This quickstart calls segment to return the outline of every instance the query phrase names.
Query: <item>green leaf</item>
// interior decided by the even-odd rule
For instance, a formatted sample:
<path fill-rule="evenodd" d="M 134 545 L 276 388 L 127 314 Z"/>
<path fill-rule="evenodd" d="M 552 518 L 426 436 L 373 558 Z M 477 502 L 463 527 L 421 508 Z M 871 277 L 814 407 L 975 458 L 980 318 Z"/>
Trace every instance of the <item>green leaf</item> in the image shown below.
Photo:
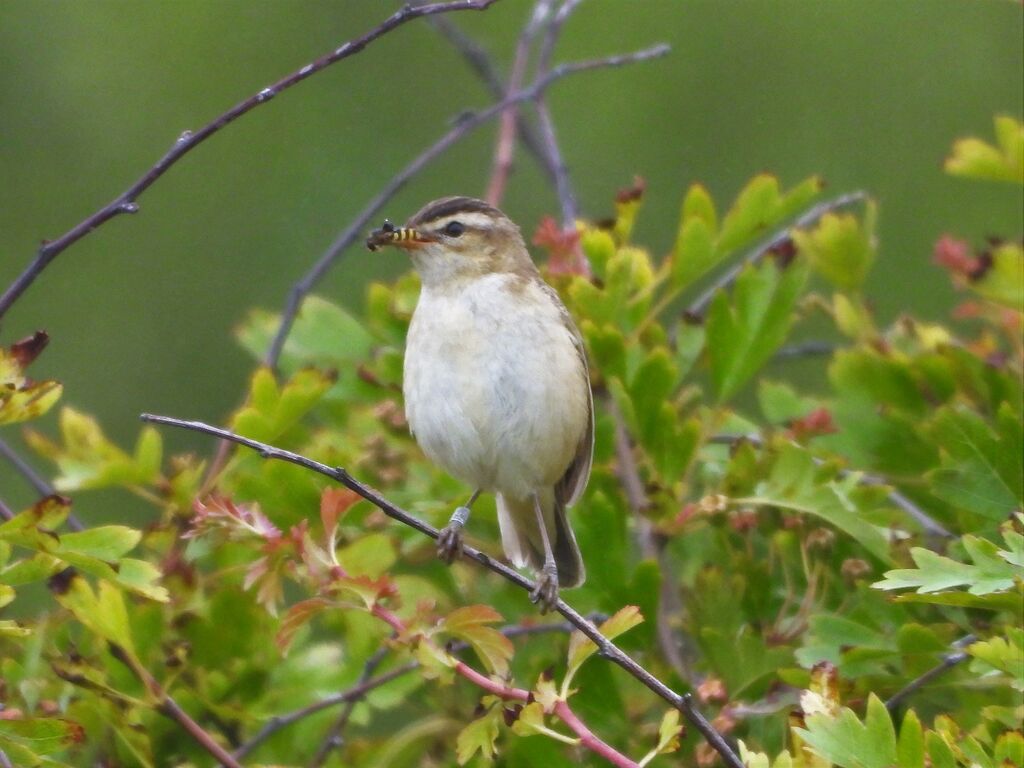
<path fill-rule="evenodd" d="M 110 525 L 61 535 L 58 553 L 68 552 L 86 555 L 108 561 L 116 560 L 134 548 L 142 538 L 141 532 L 126 526 Z"/>
<path fill-rule="evenodd" d="M 807 257 L 813 269 L 840 289 L 854 291 L 861 288 L 875 259 L 874 230 L 874 206 L 869 204 L 863 225 L 853 214 L 826 213 L 820 220 L 815 228 L 809 231 L 795 230 L 792 236 L 800 252 Z"/>
<path fill-rule="evenodd" d="M 643 617 L 636 606 L 628 605 L 622 608 L 600 625 L 599 630 L 608 640 L 613 640 L 620 635 L 643 622 Z M 577 630 L 571 633 L 568 652 L 568 665 L 565 687 L 583 663 L 598 650 L 596 644 L 589 638 Z"/>
<path fill-rule="evenodd" d="M 725 292 L 718 293 L 712 301 L 706 322 L 707 346 L 714 387 L 719 400 L 726 400 L 736 393 L 778 349 L 785 340 L 793 321 L 793 311 L 807 277 L 805 262 L 797 261 L 780 270 L 771 258 L 758 265 L 747 265 L 737 279 L 731 301 Z"/>
<path fill-rule="evenodd" d="M 994 426 L 990 425 L 977 414 L 962 406 L 941 408 L 932 421 L 928 432 L 943 452 L 942 468 L 931 473 L 934 494 L 953 505 L 996 520 L 1004 520 L 1012 510 L 1024 507 L 1024 479 L 1020 470 L 1020 458 L 1024 453 L 1024 426 L 1008 404 L 1003 403 Z"/>
<path fill-rule="evenodd" d="M 333 377 L 312 369 L 301 370 L 279 388 L 272 372 L 266 368 L 259 368 L 252 378 L 248 404 L 235 413 L 231 421 L 233 431 L 256 440 L 272 442 L 295 424 L 317 403 L 333 383 Z"/>
<path fill-rule="evenodd" d="M 971 291 L 990 301 L 995 302 L 1018 312 L 1024 311 L 1024 247 L 1020 243 L 1004 242 L 992 246 L 987 255 L 990 259 L 979 273 L 973 274 L 967 284 Z"/>
<path fill-rule="evenodd" d="M 997 116 L 995 120 L 995 130 L 997 138 L 997 145 L 992 145 L 976 138 L 960 139 L 954 143 L 951 156 L 945 160 L 945 171 L 951 175 L 978 179 L 1024 183 L 1024 124 L 1008 116 Z"/>
<path fill-rule="evenodd" d="M 799 446 L 788 444 L 783 446 L 773 464 L 768 477 L 757 485 L 753 496 L 732 500 L 736 504 L 769 505 L 818 517 L 851 536 L 876 557 L 884 562 L 890 562 L 888 541 L 881 531 L 865 519 L 866 505 L 872 501 L 854 474 L 837 479 L 831 476 L 829 469 L 816 466 L 811 455 Z"/>
<path fill-rule="evenodd" d="M 456 758 L 459 765 L 464 765 L 479 751 L 482 757 L 490 761 L 496 754 L 495 742 L 499 733 L 498 720 L 501 715 L 501 707 L 492 707 L 481 716 L 471 721 L 459 732 L 456 742 Z"/>
<path fill-rule="evenodd" d="M 59 382 L 50 380 L 35 381 L 25 376 L 24 370 L 41 352 L 48 342 L 48 336 L 43 332 L 39 332 L 7 348 L 0 347 L 0 425 L 23 422 L 43 415 L 55 404 L 62 394 L 63 388 Z"/>
<path fill-rule="evenodd" d="M 343 365 L 364 360 L 369 356 L 373 343 L 373 338 L 360 321 L 339 306 L 317 296 L 308 296 L 303 302 L 282 350 L 279 364 L 282 370 L 292 375 L 304 366 L 341 369 Z M 236 336 L 243 347 L 258 361 L 262 361 L 279 326 L 280 315 L 262 310 L 252 310 L 243 325 L 236 329 Z"/>
<path fill-rule="evenodd" d="M 694 217 L 684 221 L 680 229 L 672 257 L 672 268 L 671 275 L 673 287 L 678 290 L 683 289 L 701 277 L 719 262 L 726 254 L 715 250 L 712 230 L 703 218 Z"/>
<path fill-rule="evenodd" d="M 925 768 L 925 755 L 924 738 L 920 721 L 912 709 L 907 711 L 900 729 L 897 747 L 897 768 Z"/>
<path fill-rule="evenodd" d="M 1018 579 L 1024 578 L 1024 569 L 1013 565 L 1000 556 L 1000 550 L 992 542 L 966 534 L 963 538 L 963 544 L 974 564 L 959 562 L 923 548 L 913 548 L 910 553 L 917 568 L 890 570 L 885 575 L 885 579 L 874 584 L 876 588 L 886 590 L 914 588 L 918 594 L 945 592 L 956 587 L 967 586 L 969 594 L 979 596 L 1010 590 Z"/>
<path fill-rule="evenodd" d="M 885 706 L 879 698 L 872 693 L 869 697 L 866 716 L 863 724 L 850 709 L 843 708 L 835 718 L 822 713 L 810 714 L 806 719 L 806 729 L 797 729 L 800 736 L 815 753 L 843 768 L 890 768 L 897 760 L 896 739 L 894 727 Z"/>
<path fill-rule="evenodd" d="M 1000 671 L 1009 677 L 1014 688 L 1019 691 L 1024 691 L 1024 629 L 1010 626 L 1006 628 L 1006 637 L 994 637 L 986 641 L 979 641 L 968 646 L 966 650 L 975 659 L 990 668 Z"/>
<path fill-rule="evenodd" d="M 678 710 L 672 709 L 665 712 L 659 725 L 658 741 L 654 748 L 639 762 L 639 767 L 643 768 L 656 757 L 663 754 L 668 754 L 679 749 L 681 736 L 683 731 Z"/>
<path fill-rule="evenodd" d="M 108 582 L 102 581 L 98 583 L 98 591 L 94 591 L 83 576 L 73 576 L 65 592 L 56 594 L 57 600 L 73 614 L 87 628 L 102 638 L 119 646 L 134 656 L 134 646 L 126 607 L 120 590 Z"/>
<path fill-rule="evenodd" d="M 58 718 L 26 718 L 24 719 L 0 719 L 0 748 L 8 748 L 18 746 L 28 749 L 35 756 L 52 754 L 84 741 L 85 733 L 81 725 L 70 720 Z"/>
<path fill-rule="evenodd" d="M 441 623 L 440 630 L 465 640 L 471 645 L 478 656 L 492 674 L 503 677 L 508 673 L 508 664 L 515 650 L 510 640 L 500 632 L 486 625 L 502 621 L 501 615 L 488 605 L 473 605 L 459 608 L 449 613 Z"/>
<path fill-rule="evenodd" d="M 144 427 L 137 442 L 134 455 L 130 455 L 108 439 L 94 418 L 68 407 L 63 407 L 58 420 L 63 444 L 57 444 L 33 430 L 26 430 L 26 440 L 39 454 L 56 463 L 61 473 L 53 483 L 59 491 L 68 491 L 123 486 L 144 486 L 156 483 L 160 477 L 162 447 L 160 435 L 153 427 Z"/>

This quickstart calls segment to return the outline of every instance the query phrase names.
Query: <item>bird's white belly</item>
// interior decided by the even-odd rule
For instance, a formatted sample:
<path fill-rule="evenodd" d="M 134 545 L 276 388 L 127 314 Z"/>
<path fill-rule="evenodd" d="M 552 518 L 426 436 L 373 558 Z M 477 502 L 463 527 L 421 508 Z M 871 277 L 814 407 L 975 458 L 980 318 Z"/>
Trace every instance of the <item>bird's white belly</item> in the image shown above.
<path fill-rule="evenodd" d="M 404 386 L 407 418 L 419 444 L 431 459 L 471 486 L 522 498 L 539 489 L 551 487 L 563 475 L 588 424 L 585 373 L 570 331 L 563 325 L 558 308 L 539 287 L 518 285 L 518 292 L 510 290 L 511 275 L 491 275 L 477 279 L 461 290 L 443 293 L 423 289 L 410 329 L 405 359 Z"/>

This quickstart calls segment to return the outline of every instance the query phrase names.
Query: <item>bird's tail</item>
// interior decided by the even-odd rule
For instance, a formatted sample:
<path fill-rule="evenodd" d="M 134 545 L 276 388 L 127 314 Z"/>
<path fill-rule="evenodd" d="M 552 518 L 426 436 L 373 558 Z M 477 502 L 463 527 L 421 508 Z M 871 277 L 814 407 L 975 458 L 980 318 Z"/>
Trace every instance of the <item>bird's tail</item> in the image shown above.
<path fill-rule="evenodd" d="M 544 562 L 544 549 L 532 498 L 517 499 L 498 493 L 496 499 L 499 525 L 505 554 L 516 567 L 529 566 L 539 573 Z M 545 525 L 557 567 L 559 586 L 565 588 L 580 586 L 585 581 L 585 567 L 573 532 L 568 521 L 564 505 L 557 502 L 553 489 L 540 492 L 540 497 Z"/>

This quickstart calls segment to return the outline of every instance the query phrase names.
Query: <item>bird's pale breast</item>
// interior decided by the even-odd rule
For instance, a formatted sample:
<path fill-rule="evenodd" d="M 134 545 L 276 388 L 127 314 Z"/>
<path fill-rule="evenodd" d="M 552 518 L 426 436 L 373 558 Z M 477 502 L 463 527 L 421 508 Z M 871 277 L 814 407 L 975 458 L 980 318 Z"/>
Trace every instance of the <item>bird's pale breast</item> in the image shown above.
<path fill-rule="evenodd" d="M 404 385 L 407 418 L 417 439 L 427 456 L 470 485 L 522 498 L 540 488 L 552 486 L 569 466 L 589 421 L 586 374 L 571 332 L 563 320 L 563 309 L 541 283 L 506 274 L 490 274 L 443 290 L 423 288 L 409 331 L 405 360 Z"/>

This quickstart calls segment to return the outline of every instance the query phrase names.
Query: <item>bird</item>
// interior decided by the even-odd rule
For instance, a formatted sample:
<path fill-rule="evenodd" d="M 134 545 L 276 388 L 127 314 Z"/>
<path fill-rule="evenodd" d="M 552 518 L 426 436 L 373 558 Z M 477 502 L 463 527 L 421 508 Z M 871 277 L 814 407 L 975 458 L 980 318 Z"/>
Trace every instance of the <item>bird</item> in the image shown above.
<path fill-rule="evenodd" d="M 498 208 L 476 198 L 455 196 L 429 202 L 399 228 L 387 221 L 366 239 L 369 250 L 391 245 L 407 252 L 421 280 L 420 294 L 408 329 L 403 372 L 404 411 L 412 434 L 428 458 L 475 490 L 466 504 L 457 507 L 438 539 L 438 555 L 449 564 L 462 554 L 463 531 L 474 503 L 482 493 L 494 493 L 503 551 L 515 567 L 530 567 L 537 576 L 529 597 L 544 613 L 556 607 L 560 588 L 578 587 L 585 581 L 585 565 L 566 511 L 581 498 L 590 476 L 594 441 L 594 410 L 586 353 L 580 332 L 556 291 L 545 282 L 530 256 L 518 226 Z"/>

